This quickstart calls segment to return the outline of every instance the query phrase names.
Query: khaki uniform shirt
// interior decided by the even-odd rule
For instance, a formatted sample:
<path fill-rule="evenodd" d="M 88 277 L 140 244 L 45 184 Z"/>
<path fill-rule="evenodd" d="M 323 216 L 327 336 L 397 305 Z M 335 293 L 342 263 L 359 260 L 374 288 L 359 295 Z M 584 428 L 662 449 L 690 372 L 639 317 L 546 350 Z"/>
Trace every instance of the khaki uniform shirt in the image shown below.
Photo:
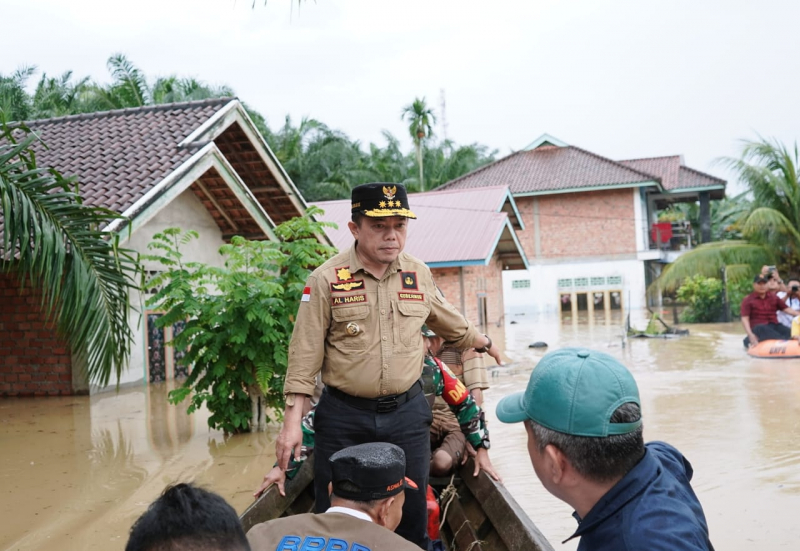
<path fill-rule="evenodd" d="M 436 287 L 429 269 L 422 261 L 402 252 L 379 280 L 367 272 L 358 258 L 355 245 L 338 254 L 314 271 L 308 279 L 290 344 L 288 366 L 284 392 L 311 395 L 314 391 L 316 374 L 321 370 L 323 383 L 353 396 L 374 398 L 406 392 L 421 375 L 424 354 L 420 329 L 425 322 L 435 332 L 458 347 L 469 348 L 480 334 L 456 309 L 446 302 Z"/>
<path fill-rule="evenodd" d="M 337 551 L 420 551 L 418 547 L 386 528 L 366 520 L 359 519 L 344 513 L 333 513 L 313 514 L 309 513 L 281 518 L 256 525 L 246 535 L 253 551 L 295 551 L 301 549 L 329 549 Z"/>
<path fill-rule="evenodd" d="M 469 390 L 479 389 L 483 390 L 489 388 L 487 371 L 483 355 L 478 355 L 465 360 L 466 351 L 453 347 L 448 342 L 436 356 L 441 360 L 458 376 Z"/>

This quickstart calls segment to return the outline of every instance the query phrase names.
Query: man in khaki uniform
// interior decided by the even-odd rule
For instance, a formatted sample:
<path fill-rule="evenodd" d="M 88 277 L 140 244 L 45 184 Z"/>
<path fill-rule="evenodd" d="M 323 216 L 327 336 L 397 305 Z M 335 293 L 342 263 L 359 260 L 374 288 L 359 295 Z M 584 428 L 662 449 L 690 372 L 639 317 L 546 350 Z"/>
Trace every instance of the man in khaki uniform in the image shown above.
<path fill-rule="evenodd" d="M 330 500 L 332 505 L 325 513 L 296 515 L 277 519 L 254 526 L 246 535 L 253 551 L 297 551 L 304 549 L 342 551 L 376 551 L 380 550 L 413 551 L 418 547 L 392 532 L 400 522 L 407 488 L 412 493 L 419 492 L 415 484 L 405 477 L 405 455 L 399 447 L 385 443 L 370 443 L 344 449 L 332 455 L 329 462 L 332 475 Z"/>
<path fill-rule="evenodd" d="M 425 496 L 430 456 L 429 437 L 431 413 L 419 382 L 423 361 L 420 327 L 426 323 L 439 335 L 460 348 L 476 348 L 500 361 L 499 350 L 441 296 L 425 263 L 403 252 L 409 218 L 417 218 L 409 208 L 405 187 L 398 184 L 366 184 L 352 189 L 352 220 L 348 225 L 356 242 L 315 270 L 307 280 L 289 350 L 289 361 L 284 391 L 286 395 L 285 423 L 275 447 L 280 468 L 286 469 L 292 453 L 299 456 L 302 441 L 301 420 L 306 400 L 314 393 L 315 379 L 320 370 L 325 387 L 316 411 L 315 487 L 318 513 L 328 508 L 326 488 L 330 475 L 327 459 L 342 448 L 368 442 L 387 441 L 402 447 L 406 456 L 406 475 L 416 481 L 422 490 L 406 501 L 402 522 L 396 533 L 427 549 Z"/>

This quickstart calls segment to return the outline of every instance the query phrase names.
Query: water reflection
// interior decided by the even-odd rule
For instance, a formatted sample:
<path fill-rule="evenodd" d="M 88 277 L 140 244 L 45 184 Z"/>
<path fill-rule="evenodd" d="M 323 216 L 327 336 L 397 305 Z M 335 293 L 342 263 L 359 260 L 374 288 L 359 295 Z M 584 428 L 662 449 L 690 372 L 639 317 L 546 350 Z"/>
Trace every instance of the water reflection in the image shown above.
<path fill-rule="evenodd" d="M 577 542 L 559 545 L 576 528 L 568 507 L 545 492 L 536 478 L 526 453 L 524 429 L 519 425 L 501 425 L 494 416 L 494 406 L 503 395 L 523 389 L 535 364 L 546 351 L 528 348 L 532 342 L 547 341 L 550 350 L 565 346 L 589 346 L 612 354 L 631 368 L 641 388 L 646 440 L 663 439 L 678 447 L 695 466 L 694 486 L 706 510 L 713 541 L 718 549 L 796 549 L 793 515 L 800 503 L 800 360 L 754 360 L 743 354 L 739 324 L 691 326 L 691 336 L 677 340 L 624 338 L 620 311 L 596 311 L 546 317 L 514 316 L 501 328 L 491 328 L 492 339 L 505 344 L 510 367 L 494 371 L 486 401 L 493 443 L 492 460 L 503 475 L 509 489 L 557 549 L 574 550 Z M 277 426 L 266 433 L 228 437 L 207 428 L 208 413 L 204 409 L 190 416 L 166 400 L 169 385 L 163 383 L 90 397 L 0 400 L 0 519 L 0 549 L 123 549 L 131 523 L 170 482 L 193 480 L 223 495 L 241 512 L 252 500 L 251 494 L 273 462 Z M 632 323 L 644 328 L 647 319 L 640 315 Z"/>
<path fill-rule="evenodd" d="M 184 407 L 171 406 L 166 399 L 170 386 L 160 383 L 146 388 L 131 389 L 90 397 L 70 397 L 47 399 L 11 399 L 0 401 L 0 488 L 0 517 L 4 520 L 0 534 L 0 549 L 123 549 L 130 526 L 152 500 L 170 483 L 193 480 L 221 494 L 240 510 L 250 504 L 252 488 L 272 463 L 275 432 L 225 438 L 221 432 L 208 430 L 206 410 L 188 416 Z"/>

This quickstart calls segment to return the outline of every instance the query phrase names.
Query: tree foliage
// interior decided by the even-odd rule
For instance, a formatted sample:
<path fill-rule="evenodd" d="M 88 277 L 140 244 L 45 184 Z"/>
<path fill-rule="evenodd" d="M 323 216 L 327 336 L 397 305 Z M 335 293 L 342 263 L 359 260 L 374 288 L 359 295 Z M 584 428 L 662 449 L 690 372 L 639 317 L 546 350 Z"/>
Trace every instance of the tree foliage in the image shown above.
<path fill-rule="evenodd" d="M 723 158 L 718 161 L 735 171 L 748 189 L 745 193 L 718 207 L 727 237 L 741 235 L 740 239 L 730 239 L 702 245 L 682 255 L 665 269 L 653 285 L 662 290 L 674 290 L 683 280 L 696 274 L 712 277 L 717 276 L 723 266 L 727 266 L 729 282 L 735 285 L 750 278 L 765 264 L 775 264 L 785 273 L 795 271 L 800 261 L 800 161 L 797 144 L 791 149 L 776 141 L 761 139 L 757 141 L 745 141 L 740 158 Z"/>
<path fill-rule="evenodd" d="M 687 304 L 680 317 L 681 321 L 693 323 L 719 321 L 723 307 L 723 285 L 719 279 L 696 275 L 686 279 L 682 286 L 677 290 L 676 297 L 679 301 Z"/>
<path fill-rule="evenodd" d="M 425 191 L 423 168 L 424 164 L 422 151 L 424 142 L 432 137 L 433 131 L 432 125 L 435 124 L 436 119 L 433 110 L 427 106 L 425 98 L 416 98 L 413 102 L 403 108 L 401 118 L 409 123 L 408 131 L 415 147 L 419 172 L 418 186 L 420 191 Z"/>
<path fill-rule="evenodd" d="M 383 132 L 384 145 L 372 143 L 365 145 L 313 118 L 303 117 L 297 125 L 288 115 L 280 126 L 272 130 L 262 115 L 245 104 L 248 114 L 293 181 L 308 201 L 347 198 L 353 187 L 371 181 L 402 182 L 411 192 L 432 189 L 494 160 L 497 152 L 479 144 L 458 145 L 449 140 L 435 142 L 433 128 L 436 118 L 423 99 L 417 99 L 404 109 L 402 116 L 409 121 L 409 132 L 414 143 L 414 151 L 404 152 L 398 139 L 387 131 Z M 107 66 L 112 81 L 101 84 L 87 77 L 76 78 L 70 70 L 57 77 L 42 75 L 32 95 L 26 92 L 27 81 L 36 73 L 36 67 L 23 67 L 10 76 L 0 75 L 0 108 L 4 108 L 9 120 L 28 120 L 124 108 L 234 96 L 234 91 L 228 86 L 213 86 L 194 78 L 171 75 L 151 79 L 125 55 L 115 54 L 108 59 Z M 423 174 L 428 184 L 423 186 Z"/>
<path fill-rule="evenodd" d="M 90 381 L 102 386 L 107 385 L 113 372 L 119 377 L 129 358 L 132 335 L 129 323 L 130 290 L 137 288 L 138 263 L 134 251 L 118 248 L 118 236 L 106 234 L 102 228 L 120 216 L 111 211 L 83 204 L 75 180 L 63 177 L 57 170 L 37 167 L 33 146 L 39 139 L 22 124 L 7 125 L 0 110 L 0 228 L 3 232 L 0 247 L 0 269 L 16 271 L 22 283 L 29 282 L 42 290 L 44 312 L 52 319 L 78 359 L 78 365 L 86 367 Z"/>
<path fill-rule="evenodd" d="M 275 231 L 281 242 L 251 241 L 236 236 L 219 250 L 226 260 L 222 268 L 184 261 L 182 249 L 198 235 L 194 232 L 172 228 L 155 235 L 149 247 L 155 253 L 145 258 L 161 265 L 165 270 L 146 284 L 160 289 L 146 304 L 166 313 L 156 322 L 161 328 L 186 320 L 185 329 L 176 336 L 171 344 L 184 354 L 180 362 L 191 367 L 191 373 L 182 386 L 170 393 L 170 401 L 178 403 L 191 396 L 188 412 L 193 412 L 205 403 L 210 413 L 209 426 L 233 433 L 251 430 L 263 430 L 271 415 L 279 415 L 285 402 L 282 393 L 288 357 L 288 346 L 305 282 L 311 270 L 320 265 L 334 253 L 334 249 L 316 240 L 328 223 L 313 221 L 312 216 L 323 214 L 312 206 L 305 215 L 280 224 Z"/>

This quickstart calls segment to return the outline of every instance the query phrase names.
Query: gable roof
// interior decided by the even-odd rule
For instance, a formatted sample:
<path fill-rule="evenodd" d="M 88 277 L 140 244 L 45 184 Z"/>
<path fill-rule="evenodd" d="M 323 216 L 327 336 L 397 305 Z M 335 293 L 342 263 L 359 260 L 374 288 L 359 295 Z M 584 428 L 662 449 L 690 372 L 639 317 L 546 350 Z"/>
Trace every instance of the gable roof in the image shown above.
<path fill-rule="evenodd" d="M 496 253 L 508 269 L 524 269 L 528 267 L 528 261 L 518 240 L 509 215 L 503 208 L 517 209 L 506 187 L 495 187 L 454 192 L 428 192 L 409 195 L 409 205 L 419 218 L 410 222 L 405 251 L 422 260 L 432 268 L 475 265 L 488 265 Z M 350 200 L 339 200 L 312 203 L 326 211 L 320 219 L 335 222 L 339 229 L 326 228 L 326 233 L 334 245 L 341 250 L 350 246 L 354 240 L 346 224 L 351 218 Z"/>
<path fill-rule="evenodd" d="M 117 110 L 31 121 L 27 123 L 40 137 L 47 146 L 36 145 L 39 165 L 54 167 L 67 176 L 77 175 L 82 197 L 87 204 L 109 208 L 130 219 L 133 230 L 141 226 L 177 194 L 189 188 L 203 204 L 217 223 L 226 239 L 236 234 L 253 239 L 276 238 L 271 230 L 276 224 L 305 212 L 306 204 L 238 100 L 234 98 L 214 99 Z M 127 224 L 124 219 L 110 223 L 107 230 L 116 231 Z"/>
<path fill-rule="evenodd" d="M 662 189 L 659 179 L 649 174 L 574 146 L 556 146 L 547 141 L 533 149 L 519 151 L 456 179 L 437 189 L 442 190 L 462 189 L 500 185 L 507 186 L 514 196 L 538 195 L 613 188 L 652 186 Z"/>
<path fill-rule="evenodd" d="M 664 208 L 671 203 L 685 201 L 696 201 L 699 192 L 708 191 L 710 199 L 717 200 L 725 197 L 726 181 L 703 172 L 684 166 L 680 155 L 627 160 L 619 162 L 633 168 L 653 174 L 661 179 L 665 194 L 657 198 L 656 204 L 657 208 Z"/>
<path fill-rule="evenodd" d="M 209 100 L 116 110 L 29 121 L 28 126 L 38 134 L 48 148 L 37 146 L 37 159 L 40 166 L 53 166 L 65 175 L 79 176 L 80 192 L 85 202 L 91 205 L 105 207 L 120 213 L 125 212 L 153 186 L 188 160 L 197 149 L 178 147 L 179 142 L 229 102 L 230 98 Z"/>
<path fill-rule="evenodd" d="M 665 190 L 672 192 L 690 190 L 725 189 L 726 181 L 703 172 L 684 166 L 680 155 L 626 160 L 619 162 L 625 165 L 660 177 Z"/>

